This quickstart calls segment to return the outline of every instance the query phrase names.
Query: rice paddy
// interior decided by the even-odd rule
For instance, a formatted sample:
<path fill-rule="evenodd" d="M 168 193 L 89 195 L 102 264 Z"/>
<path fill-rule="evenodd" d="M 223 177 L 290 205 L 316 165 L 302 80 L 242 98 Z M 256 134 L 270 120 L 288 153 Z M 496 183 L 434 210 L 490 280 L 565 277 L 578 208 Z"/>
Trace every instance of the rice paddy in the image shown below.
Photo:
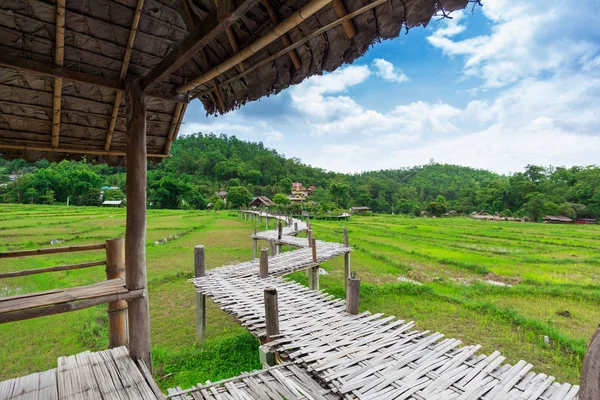
<path fill-rule="evenodd" d="M 361 309 L 381 312 L 416 321 L 417 328 L 438 331 L 467 343 L 482 343 L 484 353 L 499 349 L 513 362 L 523 359 L 533 363 L 536 370 L 553 375 L 560 381 L 577 382 L 587 342 L 600 321 L 600 276 L 600 226 L 532 224 L 528 223 L 477 221 L 464 218 L 434 219 L 384 215 L 352 217 L 349 222 L 313 221 L 315 238 L 342 242 L 342 225 L 347 225 L 353 250 L 351 257 L 352 268 L 362 280 Z M 238 220 L 235 212 L 148 210 L 147 263 L 155 378 L 162 387 L 189 386 L 200 381 L 221 379 L 260 367 L 257 351 L 258 343 L 239 325 L 210 302 L 208 308 L 207 344 L 201 349 L 194 345 L 195 292 L 187 280 L 193 274 L 193 245 L 205 244 L 207 268 L 245 261 L 251 258 L 251 223 Z M 104 305 L 77 312 L 0 325 L 0 380 L 54 367 L 58 356 L 105 348 L 107 344 L 107 318 Z M 121 209 L 2 205 L 0 209 L 0 251 L 95 243 L 124 234 L 125 211 Z M 105 279 L 103 266 L 89 269 L 57 272 L 0 280 L 0 296 L 88 284 Z M 105 255 L 100 251 L 0 260 L 0 272 L 99 260 Z M 329 275 L 321 275 L 321 288 L 343 298 L 343 260 L 339 258 L 322 265 Z M 305 282 L 305 274 L 297 273 L 290 278 Z"/>

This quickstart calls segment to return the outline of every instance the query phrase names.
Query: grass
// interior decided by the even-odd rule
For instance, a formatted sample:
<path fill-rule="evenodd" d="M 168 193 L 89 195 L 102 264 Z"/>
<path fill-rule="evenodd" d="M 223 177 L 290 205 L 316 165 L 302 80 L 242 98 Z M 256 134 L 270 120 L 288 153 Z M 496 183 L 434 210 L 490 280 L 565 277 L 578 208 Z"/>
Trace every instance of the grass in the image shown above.
<path fill-rule="evenodd" d="M 577 382 L 586 345 L 600 320 L 600 251 L 600 226 L 528 224 L 508 222 L 476 221 L 464 218 L 434 219 L 393 216 L 354 217 L 348 222 L 314 221 L 313 228 L 318 239 L 342 242 L 342 224 L 347 225 L 353 250 L 351 257 L 352 268 L 362 280 L 361 309 L 393 315 L 406 320 L 414 320 L 418 329 L 436 331 L 470 344 L 480 343 L 485 354 L 500 349 L 511 364 L 523 359 L 534 364 L 535 370 L 553 375 L 560 381 Z M 207 269 L 251 259 L 251 224 L 235 218 L 235 213 L 223 212 L 217 215 L 211 212 L 150 210 L 148 214 L 147 263 L 155 379 L 163 389 L 175 386 L 188 387 L 201 381 L 222 379 L 259 367 L 257 341 L 230 317 L 208 301 L 207 343 L 201 348 L 195 347 L 195 293 L 188 281 L 193 272 L 193 245 L 204 244 L 207 250 Z M 100 306 L 77 312 L 0 325 L 0 380 L 53 367 L 58 356 L 105 348 L 107 343 L 107 318 L 104 306 Z M 1 205 L 0 210 L 0 251 L 50 247 L 50 240 L 61 240 L 64 245 L 86 244 L 124 235 L 125 211 L 118 209 Z M 86 284 L 105 279 L 103 267 L 0 280 L 0 296 Z M 10 271 L 103 259 L 103 251 L 4 260 L 0 261 L 0 271 Z M 337 258 L 322 265 L 330 274 L 321 276 L 322 289 L 343 298 L 343 259 Z M 306 274 L 296 273 L 290 278 L 306 284 Z M 416 281 L 422 285 L 403 282 L 398 278 Z M 506 286 L 491 285 L 489 281 L 512 285 Z M 550 337 L 550 345 L 545 345 L 544 336 Z"/>

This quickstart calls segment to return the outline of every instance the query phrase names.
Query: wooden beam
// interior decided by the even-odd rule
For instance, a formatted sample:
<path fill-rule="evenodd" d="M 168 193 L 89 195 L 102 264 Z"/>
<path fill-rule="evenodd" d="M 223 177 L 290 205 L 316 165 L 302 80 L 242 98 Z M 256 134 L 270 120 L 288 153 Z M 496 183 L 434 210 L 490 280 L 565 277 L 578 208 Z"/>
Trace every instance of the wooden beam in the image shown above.
<path fill-rule="evenodd" d="M 0 324 L 4 323 L 36 318 L 44 316 L 51 315 L 79 310 L 91 307 L 98 305 L 121 300 L 130 301 L 134 299 L 146 296 L 145 290 L 134 290 L 126 293 L 106 295 L 90 299 L 42 307 L 23 310 L 0 314 Z"/>
<path fill-rule="evenodd" d="M 67 265 L 33 269 L 27 270 L 23 270 L 10 272 L 0 273 L 0 279 L 25 276 L 43 273 L 78 269 L 86 268 L 103 265 L 106 265 L 106 260 L 101 261 L 89 262 L 77 264 Z"/>
<path fill-rule="evenodd" d="M 120 78 L 122 81 L 126 77 L 131 55 L 139 21 L 144 2 L 144 0 L 138 0 L 134 16 L 132 22 L 121 68 L 120 74 Z M 118 91 L 116 94 L 110 121 L 109 128 L 106 139 L 104 150 L 108 151 L 110 147 L 122 98 L 122 92 Z"/>
<path fill-rule="evenodd" d="M 64 63 L 64 48 L 65 26 L 65 17 L 66 13 L 65 6 L 65 0 L 57 0 L 56 4 L 56 8 L 55 59 L 55 65 L 62 67 Z M 53 97 L 53 105 L 52 136 L 51 143 L 53 148 L 59 147 L 60 124 L 61 118 L 62 78 L 54 78 Z"/>
<path fill-rule="evenodd" d="M 220 83 L 222 86 L 232 83 L 253 72 L 264 65 L 265 65 L 288 53 L 292 50 L 298 48 L 314 38 L 339 25 L 380 5 L 387 2 L 389 0 L 375 0 L 374 2 L 363 7 L 331 23 L 326 25 L 287 47 L 257 63 L 243 72 Z M 196 98 L 209 94 L 212 90 L 205 90 L 193 96 Z"/>
<path fill-rule="evenodd" d="M 155 83 L 164 80 L 182 66 L 194 55 L 201 49 L 214 40 L 238 19 L 254 6 L 260 0 L 242 0 L 242 3 L 234 10 L 224 15 L 219 19 L 220 13 L 218 11 L 211 14 L 196 27 L 194 31 L 189 34 L 157 65 L 143 78 L 143 88 L 146 89 Z M 178 93 L 184 93 L 184 91 Z"/>
<path fill-rule="evenodd" d="M 114 156 L 123 157 L 127 155 L 126 152 L 120 151 L 108 151 L 91 149 L 69 148 L 53 148 L 49 146 L 29 145 L 22 145 L 0 144 L 0 149 L 30 151 L 37 151 L 61 153 L 83 154 L 88 155 L 93 155 Z M 148 158 L 166 158 L 170 156 L 167 154 L 147 154 Z"/>
<path fill-rule="evenodd" d="M 312 0 L 306 5 L 292 14 L 264 35 L 251 44 L 209 71 L 207 71 L 200 76 L 176 88 L 176 93 L 184 93 L 193 89 L 198 86 L 203 84 L 229 70 L 235 65 L 247 59 L 261 50 L 307 19 L 326 6 L 331 4 L 331 0 Z"/>
<path fill-rule="evenodd" d="M 262 0 L 263 4 L 267 10 L 268 13 L 271 19 L 274 24 L 279 24 L 280 20 L 278 15 L 276 11 L 271 4 L 269 0 Z M 300 59 L 295 49 L 288 53 L 288 55 L 293 64 L 296 69 L 300 69 L 302 64 Z M 290 46 L 292 42 L 291 41 L 287 33 L 281 37 L 283 43 L 285 47 Z"/>
<path fill-rule="evenodd" d="M 84 251 L 96 250 L 105 249 L 105 243 L 77 246 L 60 247 L 50 248 L 37 249 L 33 250 L 25 250 L 6 252 L 0 252 L 0 259 L 7 258 L 12 258 L 30 256 L 44 255 L 49 254 L 66 253 Z"/>
<path fill-rule="evenodd" d="M 196 345 L 204 345 L 206 336 L 206 298 L 204 294 L 196 291 Z M 205 249 L 203 245 L 198 245 L 194 247 L 194 278 L 205 277 Z"/>
<path fill-rule="evenodd" d="M 129 77 L 126 81 L 126 99 L 128 114 L 127 173 L 126 182 L 127 198 L 125 258 L 126 264 L 126 286 L 128 290 L 145 290 L 147 286 L 146 259 L 146 200 L 147 166 L 146 121 L 146 106 L 140 79 Z M 135 359 L 142 359 L 151 371 L 152 367 L 150 348 L 150 329 L 149 306 L 148 297 L 140 297 L 129 302 L 128 306 L 129 326 L 129 346 L 131 357 Z"/>
<path fill-rule="evenodd" d="M 172 137 L 168 138 L 167 141 L 165 148 L 165 154 L 167 154 L 170 158 L 170 151 L 173 141 L 177 138 L 179 130 L 181 125 L 187 108 L 187 104 L 183 104 L 183 106 L 179 116 L 179 119 L 176 125 L 176 127 Z"/>
<path fill-rule="evenodd" d="M 10 56 L 0 52 L 0 67 L 9 68 L 14 70 L 26 72 L 47 77 L 56 78 L 73 82 L 92 85 L 104 88 L 117 90 L 121 91 L 124 90 L 124 81 L 115 79 L 106 79 L 99 76 L 76 71 L 50 63 L 21 57 Z M 146 96 L 186 104 L 190 100 L 184 95 L 172 93 L 156 92 L 151 91 L 145 93 Z"/>

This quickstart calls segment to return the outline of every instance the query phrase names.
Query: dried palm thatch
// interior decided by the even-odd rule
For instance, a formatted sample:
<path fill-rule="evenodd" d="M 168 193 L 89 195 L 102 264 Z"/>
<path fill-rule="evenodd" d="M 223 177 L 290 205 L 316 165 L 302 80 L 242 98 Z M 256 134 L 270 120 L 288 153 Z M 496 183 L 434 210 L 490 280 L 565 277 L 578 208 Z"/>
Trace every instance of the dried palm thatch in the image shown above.
<path fill-rule="evenodd" d="M 208 114 L 222 114 L 263 96 L 276 93 L 313 75 L 333 70 L 358 58 L 376 41 L 398 36 L 402 29 L 427 24 L 435 13 L 465 8 L 467 0 L 132 0 L 0 0 L 0 151 L 5 158 L 48 159 L 80 158 L 84 156 L 113 164 L 120 164 L 126 154 L 126 116 L 124 97 L 124 82 L 129 79 L 141 79 L 146 97 L 148 157 L 158 159 L 168 156 L 172 141 L 176 138 L 189 99 L 200 98 Z"/>

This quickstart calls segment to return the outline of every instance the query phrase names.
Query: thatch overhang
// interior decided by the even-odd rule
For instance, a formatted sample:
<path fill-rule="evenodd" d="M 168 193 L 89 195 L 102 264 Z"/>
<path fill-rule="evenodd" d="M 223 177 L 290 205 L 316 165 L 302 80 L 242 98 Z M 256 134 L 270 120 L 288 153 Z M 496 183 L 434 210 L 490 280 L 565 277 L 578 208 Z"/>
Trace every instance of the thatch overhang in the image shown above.
<path fill-rule="evenodd" d="M 169 154 L 171 143 L 176 138 L 189 99 L 200 98 L 208 114 L 222 114 L 263 96 L 276 93 L 311 76 L 335 69 L 358 58 L 376 41 L 398 36 L 402 29 L 427 24 L 436 13 L 465 8 L 467 0 L 219 0 L 0 0 L 0 152 L 4 158 L 46 159 L 53 160 L 86 158 L 111 164 L 122 164 L 126 151 L 126 117 L 124 89 L 126 79 L 141 78 L 147 106 L 147 139 L 148 157 L 159 160 Z"/>

